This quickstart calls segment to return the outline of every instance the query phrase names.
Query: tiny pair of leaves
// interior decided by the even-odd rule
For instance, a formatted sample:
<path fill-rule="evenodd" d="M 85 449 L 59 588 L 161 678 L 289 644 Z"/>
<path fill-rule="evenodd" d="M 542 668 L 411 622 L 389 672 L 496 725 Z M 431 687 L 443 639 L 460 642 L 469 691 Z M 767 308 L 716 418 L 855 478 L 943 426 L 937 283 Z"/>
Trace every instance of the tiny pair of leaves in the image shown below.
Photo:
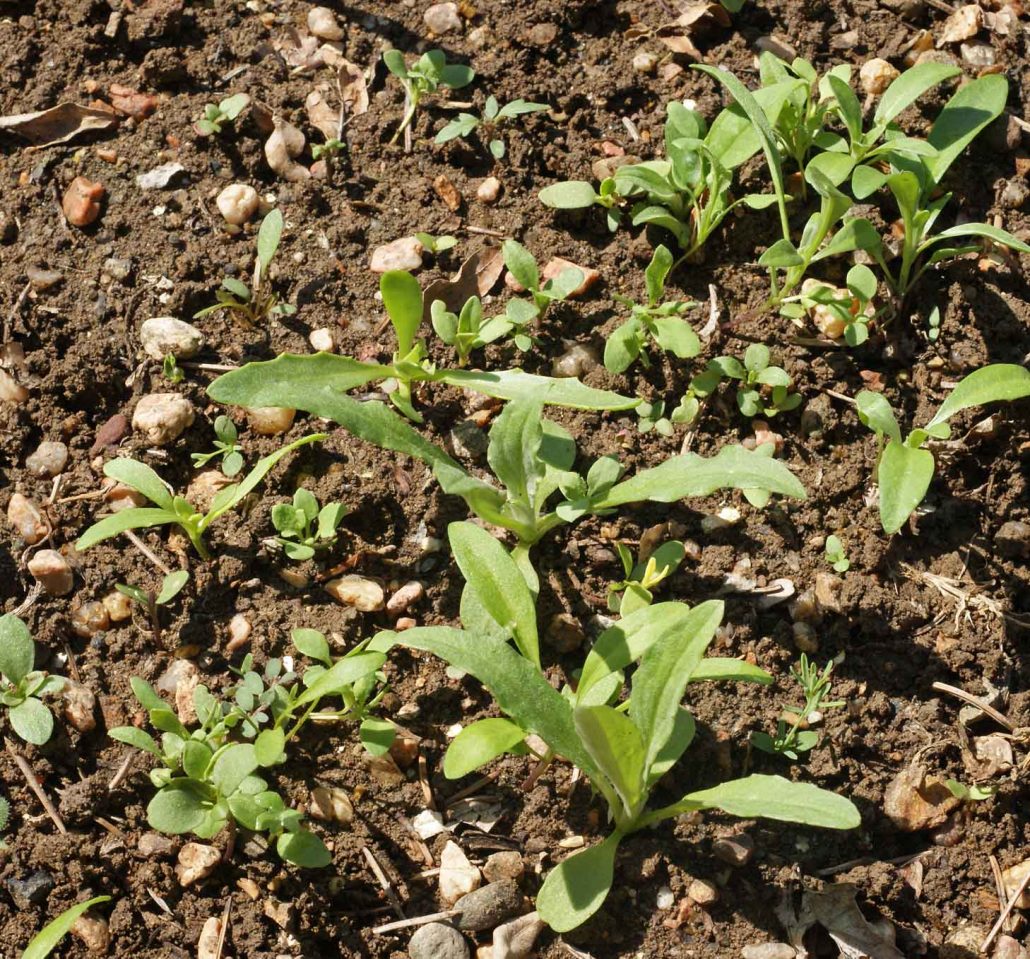
<path fill-rule="evenodd" d="M 34 671 L 35 647 L 31 634 L 26 624 L 14 614 L 4 614 L 0 619 L 0 673 L 6 682 L 0 682 L 0 701 L 6 706 L 8 719 L 13 730 L 24 741 L 36 745 L 42 745 L 50 739 L 54 725 L 53 715 L 39 697 L 47 693 L 62 688 L 63 680 Z"/>

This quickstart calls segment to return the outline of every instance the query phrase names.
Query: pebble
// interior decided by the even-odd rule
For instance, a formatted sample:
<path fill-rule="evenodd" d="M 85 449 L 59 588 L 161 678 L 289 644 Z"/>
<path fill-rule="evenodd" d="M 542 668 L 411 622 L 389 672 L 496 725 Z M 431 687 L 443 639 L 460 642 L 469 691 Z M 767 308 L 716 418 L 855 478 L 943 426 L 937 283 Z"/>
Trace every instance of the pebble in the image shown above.
<path fill-rule="evenodd" d="M 1030 871 L 1030 858 L 1007 868 L 1002 871 L 1002 881 L 1008 897 L 1012 896 Z M 1016 901 L 1016 907 L 1020 909 L 1030 908 L 1030 887 L 1027 887 Z"/>
<path fill-rule="evenodd" d="M 231 619 L 228 627 L 229 639 L 227 646 L 227 651 L 234 651 L 245 645 L 249 640 L 253 627 L 249 620 L 242 614 L 237 613 Z"/>
<path fill-rule="evenodd" d="M 818 330 L 828 339 L 835 340 L 843 336 L 846 326 L 845 322 L 826 305 L 816 303 L 809 308 L 808 313 L 811 320 Z M 809 277 L 802 284 L 801 291 L 803 295 L 824 287 L 832 291 L 834 298 L 844 299 L 849 295 L 849 291 Z"/>
<path fill-rule="evenodd" d="M 132 612 L 132 600 L 127 596 L 117 591 L 113 591 L 102 598 L 103 607 L 107 610 L 111 622 L 121 622 L 131 618 Z"/>
<path fill-rule="evenodd" d="M 396 617 L 401 615 L 414 603 L 418 602 L 423 596 L 425 591 L 422 583 L 417 581 L 410 581 L 398 589 L 389 599 L 386 604 L 386 611 L 392 616 Z"/>
<path fill-rule="evenodd" d="M 462 197 L 457 188 L 449 178 L 442 174 L 433 179 L 433 186 L 434 190 L 451 212 L 457 212 L 460 208 L 462 204 Z"/>
<path fill-rule="evenodd" d="M 12 493 L 7 509 L 7 520 L 23 543 L 27 545 L 34 545 L 40 542 L 46 537 L 48 528 L 44 521 L 40 510 L 33 501 L 19 492 Z"/>
<path fill-rule="evenodd" d="M 27 566 L 30 573 L 46 592 L 56 596 L 64 596 L 71 592 L 74 582 L 73 570 L 67 560 L 58 551 L 51 549 L 45 549 L 36 553 L 28 562 Z"/>
<path fill-rule="evenodd" d="M 504 880 L 518 881 L 523 875 L 525 867 L 521 854 L 516 850 L 498 852 L 491 854 L 486 860 L 483 867 L 483 874 L 488 882 L 496 882 Z"/>
<path fill-rule="evenodd" d="M 580 648 L 586 640 L 585 631 L 577 618 L 571 614 L 563 612 L 554 615 L 550 620 L 544 632 L 544 641 L 551 648 L 560 653 L 570 653 Z"/>
<path fill-rule="evenodd" d="M 900 71 L 887 61 L 881 58 L 873 58 L 862 65 L 859 74 L 860 87 L 866 95 L 878 96 L 884 92 L 894 80 L 900 75 Z"/>
<path fill-rule="evenodd" d="M 373 756 L 369 755 L 365 757 L 369 773 L 378 784 L 385 787 L 395 787 L 406 781 L 404 775 L 391 755 L 387 754 L 379 756 Z"/>
<path fill-rule="evenodd" d="M 441 814 L 433 810 L 425 809 L 412 819 L 412 826 L 422 840 L 428 840 L 446 831 Z"/>
<path fill-rule="evenodd" d="M 491 176 L 482 181 L 476 191 L 476 197 L 481 202 L 489 204 L 496 202 L 499 197 L 502 185 L 500 180 L 497 177 Z"/>
<path fill-rule="evenodd" d="M 443 904 L 449 907 L 458 900 L 480 887 L 482 880 L 480 872 L 469 860 L 459 845 L 448 840 L 440 856 L 439 885 L 439 895 Z"/>
<path fill-rule="evenodd" d="M 222 923 L 219 917 L 209 917 L 205 922 L 198 940 L 197 951 L 197 959 L 218 959 L 219 949 L 219 943 L 221 939 Z"/>
<path fill-rule="evenodd" d="M 454 927 L 440 923 L 429 923 L 418 928 L 409 942 L 408 953 L 410 959 L 469 959 L 470 952 L 465 938 Z"/>
<path fill-rule="evenodd" d="M 170 856 L 176 846 L 174 840 L 157 832 L 146 832 L 139 839 L 137 847 L 141 854 L 148 857 Z"/>
<path fill-rule="evenodd" d="M 157 393 L 144 396 L 138 401 L 132 416 L 132 427 L 142 433 L 149 444 L 161 446 L 174 442 L 194 421 L 194 412 L 192 404 L 184 397 L 176 393 Z"/>
<path fill-rule="evenodd" d="M 331 353 L 335 351 L 335 343 L 332 331 L 328 328 L 319 328 L 312 331 L 309 335 L 309 341 L 313 349 L 317 352 L 324 352 Z"/>
<path fill-rule="evenodd" d="M 133 262 L 132 258 L 125 258 L 111 257 L 105 260 L 103 267 L 104 274 L 117 281 L 123 282 L 129 278 L 132 272 L 133 266 Z"/>
<path fill-rule="evenodd" d="M 743 959 L 794 959 L 796 952 L 789 944 L 777 942 L 769 942 L 760 944 L 745 946 L 741 952 Z"/>
<path fill-rule="evenodd" d="M 245 413 L 250 429 L 260 435 L 277 435 L 287 432 L 292 426 L 296 413 L 296 409 L 273 407 L 257 407 L 246 409 Z"/>
<path fill-rule="evenodd" d="M 404 237 L 378 247 L 373 251 L 370 263 L 371 272 L 380 273 L 395 270 L 417 271 L 422 265 L 422 259 L 423 245 L 414 237 Z"/>
<path fill-rule="evenodd" d="M 431 5 L 425 10 L 423 18 L 425 23 L 431 32 L 436 35 L 442 35 L 462 28 L 462 22 L 456 2 L 445 2 Z"/>
<path fill-rule="evenodd" d="M 17 405 L 19 405 L 29 398 L 29 391 L 18 383 L 13 377 L 4 370 L 0 369 L 0 400 Z"/>
<path fill-rule="evenodd" d="M 839 594 L 842 583 L 840 577 L 831 573 L 823 571 L 816 574 L 814 590 L 816 599 L 821 609 L 835 613 L 841 613 Z"/>
<path fill-rule="evenodd" d="M 106 954 L 110 947 L 111 937 L 107 920 L 91 912 L 87 912 L 77 918 L 71 927 L 70 932 L 83 943 L 89 952 L 100 955 Z"/>
<path fill-rule="evenodd" d="M 940 948 L 938 955 L 940 959 L 968 959 L 972 956 L 980 956 L 980 944 L 986 936 L 988 931 L 985 927 L 972 923 L 965 923 L 949 934 Z"/>
<path fill-rule="evenodd" d="M 741 867 L 749 863 L 754 853 L 754 841 L 747 833 L 741 833 L 734 836 L 725 837 L 718 839 L 713 843 L 712 852 L 718 860 L 734 867 Z"/>
<path fill-rule="evenodd" d="M 211 507 L 215 497 L 220 491 L 234 482 L 232 478 L 226 477 L 219 469 L 203 470 L 194 476 L 187 489 L 187 498 L 190 503 L 201 512 L 207 512 Z"/>
<path fill-rule="evenodd" d="M 234 183 L 225 187 L 218 195 L 215 202 L 218 209 L 224 220 L 231 225 L 240 226 L 251 220 L 259 208 L 259 196 L 256 190 L 248 184 Z"/>
<path fill-rule="evenodd" d="M 900 771 L 886 788 L 884 796 L 884 810 L 887 816 L 897 828 L 907 832 L 915 832 L 941 825 L 960 802 L 941 780 L 934 776 L 928 776 L 924 767 L 918 764 L 913 764 Z"/>
<path fill-rule="evenodd" d="M 1003 934 L 998 936 L 992 956 L 992 959 L 1027 959 L 1027 953 L 1016 939 L 1008 935 Z"/>
<path fill-rule="evenodd" d="M 54 887 L 55 883 L 54 877 L 49 873 L 43 870 L 37 870 L 24 879 L 8 878 L 4 883 L 20 908 L 24 909 L 32 905 L 39 905 L 44 902 Z"/>
<path fill-rule="evenodd" d="M 632 64 L 633 71 L 647 75 L 653 74 L 657 68 L 658 58 L 654 53 L 646 52 L 641 52 L 633 57 Z"/>
<path fill-rule="evenodd" d="M 540 918 L 537 912 L 533 911 L 497 927 L 493 932 L 492 943 L 493 949 L 491 959 L 523 959 L 530 955 L 537 938 L 546 925 Z"/>
<path fill-rule="evenodd" d="M 307 24 L 309 32 L 317 38 L 333 42 L 343 40 L 344 32 L 337 21 L 334 12 L 328 7 L 320 6 L 310 9 L 307 16 Z"/>
<path fill-rule="evenodd" d="M 568 269 L 576 269 L 583 275 L 583 282 L 569 293 L 569 298 L 577 298 L 589 291 L 601 279 L 601 274 L 593 268 L 585 267 L 560 257 L 554 257 L 545 264 L 541 271 L 541 276 L 543 281 L 556 279 L 562 272 Z"/>
<path fill-rule="evenodd" d="M 180 359 L 189 359 L 197 355 L 205 346 L 205 337 L 197 328 L 186 322 L 170 316 L 149 318 L 140 326 L 139 336 L 145 352 L 153 358 L 161 360 L 170 353 Z"/>
<path fill-rule="evenodd" d="M 163 189 L 169 187 L 175 179 L 180 174 L 185 172 L 185 167 L 181 163 L 173 162 L 161 165 L 149 171 L 137 175 L 136 180 L 137 185 L 143 190 Z"/>
<path fill-rule="evenodd" d="M 178 856 L 175 872 L 181 886 L 187 887 L 201 881 L 211 875 L 221 860 L 221 852 L 214 847 L 194 842 L 188 842 L 181 849 Z"/>
<path fill-rule="evenodd" d="M 671 889 L 667 886 L 663 885 L 659 889 L 656 895 L 656 908 L 663 910 L 671 909 L 675 902 L 675 897 Z"/>
<path fill-rule="evenodd" d="M 351 606 L 363 612 L 371 612 L 381 610 L 384 606 L 384 591 L 378 583 L 364 577 L 354 574 L 349 574 L 326 582 L 325 589 L 340 605 Z"/>
<path fill-rule="evenodd" d="M 590 347 L 579 344 L 574 344 L 552 362 L 552 374 L 557 377 L 580 377 L 598 366 L 597 353 Z"/>
<path fill-rule="evenodd" d="M 26 276 L 32 289 L 37 292 L 42 292 L 52 288 L 60 283 L 64 278 L 62 272 L 31 266 L 26 269 Z"/>
<path fill-rule="evenodd" d="M 517 915 L 522 910 L 522 895 L 517 884 L 509 879 L 490 883 L 462 897 L 454 903 L 454 908 L 462 911 L 457 923 L 460 929 L 476 932 L 492 929 Z"/>
<path fill-rule="evenodd" d="M 148 501 L 143 495 L 125 484 L 115 483 L 110 486 L 105 493 L 104 498 L 114 513 L 124 509 L 145 506 Z"/>
<path fill-rule="evenodd" d="M 71 610 L 70 621 L 74 632 L 81 637 L 90 638 L 99 632 L 105 631 L 110 625 L 110 616 L 104 604 L 95 600 L 81 603 L 75 602 Z"/>
<path fill-rule="evenodd" d="M 101 211 L 100 202 L 106 194 L 104 186 L 98 182 L 93 182 L 79 175 L 71 183 L 65 191 L 62 201 L 62 209 L 69 224 L 78 227 L 85 227 L 96 221 Z"/>
<path fill-rule="evenodd" d="M 714 904 L 719 898 L 719 892 L 717 887 L 713 883 L 700 879 L 694 879 L 690 884 L 688 888 L 687 894 L 689 898 L 702 907 Z"/>
<path fill-rule="evenodd" d="M 61 473 L 67 464 L 69 456 L 68 447 L 63 442 L 55 441 L 43 441 L 32 454 L 26 458 L 25 465 L 30 472 L 39 477 L 51 478 Z"/>
<path fill-rule="evenodd" d="M 457 457 L 470 460 L 478 460 L 485 456 L 488 448 L 488 438 L 485 432 L 470 419 L 457 422 L 449 434 L 450 445 L 453 452 Z"/>
<path fill-rule="evenodd" d="M 312 817 L 324 821 L 331 821 L 350 826 L 354 818 L 354 809 L 350 798 L 345 790 L 339 787 L 318 786 L 312 790 L 309 805 L 309 812 Z"/>
<path fill-rule="evenodd" d="M 1018 210 L 1024 205 L 1030 192 L 1027 186 L 1022 180 L 1016 179 L 1010 179 L 1006 184 L 1000 196 L 1000 203 L 1004 208 L 1012 210 Z"/>

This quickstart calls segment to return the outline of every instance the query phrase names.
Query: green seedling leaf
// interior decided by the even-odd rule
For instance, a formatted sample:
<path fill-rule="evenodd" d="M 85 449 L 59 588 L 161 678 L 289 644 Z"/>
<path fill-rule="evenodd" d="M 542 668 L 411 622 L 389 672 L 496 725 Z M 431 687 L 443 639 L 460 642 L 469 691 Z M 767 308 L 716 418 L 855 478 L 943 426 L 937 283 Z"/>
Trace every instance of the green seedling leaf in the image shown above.
<path fill-rule="evenodd" d="M 763 669 L 738 659 L 719 657 L 708 657 L 700 661 L 691 674 L 690 682 L 714 681 L 719 682 L 754 682 L 763 685 L 773 684 L 774 677 Z"/>
<path fill-rule="evenodd" d="M 617 831 L 603 841 L 564 860 L 548 874 L 537 897 L 536 906 L 540 917 L 557 933 L 567 932 L 582 924 L 599 909 L 609 893 L 613 880 L 615 852 L 622 837 Z"/>
<path fill-rule="evenodd" d="M 887 438 L 896 443 L 901 443 L 901 432 L 894 413 L 885 397 L 881 394 L 871 391 L 862 390 L 856 397 L 856 407 L 861 422 L 878 434 Z"/>
<path fill-rule="evenodd" d="M 276 727 L 263 730 L 256 738 L 253 745 L 254 757 L 258 765 L 262 767 L 269 767 L 285 761 L 285 747 L 286 739 L 284 731 L 280 728 Z"/>
<path fill-rule="evenodd" d="M 646 742 L 633 719 L 607 705 L 577 707 L 574 711 L 575 726 L 583 744 L 598 768 L 612 785 L 623 805 L 622 815 L 631 820 L 635 815 L 645 796 L 644 783 L 648 763 Z"/>
<path fill-rule="evenodd" d="M 150 826 L 160 832 L 176 835 L 195 832 L 207 818 L 209 806 L 197 785 L 191 780 L 179 779 L 160 789 L 147 806 L 147 819 Z"/>
<path fill-rule="evenodd" d="M 924 93 L 945 80 L 961 75 L 961 71 L 958 67 L 934 62 L 925 62 L 908 69 L 894 80 L 883 94 L 878 104 L 873 118 L 875 135 L 874 142 L 895 118 Z"/>
<path fill-rule="evenodd" d="M 396 727 L 388 721 L 369 717 L 363 720 L 359 728 L 359 737 L 367 752 L 374 756 L 386 755 L 396 738 Z"/>
<path fill-rule="evenodd" d="M 638 397 L 627 397 L 613 392 L 590 387 L 573 378 L 552 378 L 526 373 L 518 369 L 490 372 L 456 370 L 440 371 L 440 380 L 451 385 L 483 393 L 496 398 L 511 400 L 521 397 L 537 397 L 546 405 L 554 405 L 583 410 L 619 410 L 634 408 L 639 402 Z"/>
<path fill-rule="evenodd" d="M 179 515 L 166 509 L 152 508 L 129 508 L 104 518 L 91 526 L 75 543 L 76 551 L 83 552 L 101 542 L 127 530 L 179 523 Z"/>
<path fill-rule="evenodd" d="M 930 174 L 934 183 L 940 183 L 944 175 L 954 161 L 983 128 L 999 116 L 1004 109 L 1008 92 L 1008 81 L 1004 75 L 994 74 L 974 79 L 959 88 L 937 117 L 928 137 L 929 144 L 937 150 L 937 154 L 923 159 L 923 164 Z M 896 80 L 896 85 L 904 75 Z"/>
<path fill-rule="evenodd" d="M 543 188 L 538 195 L 541 202 L 547 207 L 559 209 L 583 209 L 593 206 L 598 197 L 593 185 L 586 181 L 565 181 Z"/>
<path fill-rule="evenodd" d="M 8 718 L 15 733 L 26 742 L 36 745 L 43 745 L 49 740 L 53 732 L 54 722 L 51 712 L 39 699 L 29 696 L 16 705 L 9 709 Z"/>
<path fill-rule="evenodd" d="M 965 376 L 950 394 L 927 425 L 925 429 L 930 430 L 938 424 L 946 423 L 949 419 L 964 409 L 998 401 L 1010 401 L 1030 396 L 1030 370 L 1015 364 L 991 364 Z"/>
<path fill-rule="evenodd" d="M 329 865 L 332 861 L 332 856 L 321 839 L 311 832 L 305 829 L 300 829 L 294 832 L 288 832 L 281 835 L 276 842 L 277 854 L 285 861 L 306 868 L 321 868 Z"/>
<path fill-rule="evenodd" d="M 981 237 L 1023 253 L 1030 253 L 1030 247 L 1007 231 L 986 223 L 964 223 L 947 229 L 933 236 L 930 242 L 935 244 L 940 241 L 967 236 Z"/>
<path fill-rule="evenodd" d="M 501 718 L 490 718 L 475 722 L 463 728 L 451 743 L 445 754 L 443 767 L 445 776 L 449 779 L 458 779 L 478 769 L 487 763 L 519 746 L 527 736 L 525 730 L 509 720 Z"/>
<path fill-rule="evenodd" d="M 221 101 L 218 106 L 218 111 L 229 120 L 235 120 L 245 108 L 249 105 L 251 98 L 246 93 L 239 93 L 226 98 Z"/>
<path fill-rule="evenodd" d="M 162 509 L 173 510 L 173 495 L 155 471 L 148 466 L 136 460 L 126 457 L 118 457 L 105 464 L 104 469 L 105 475 L 132 488 L 141 493 L 149 500 Z"/>
<path fill-rule="evenodd" d="M 283 228 L 283 217 L 281 211 L 273 209 L 263 220 L 257 236 L 257 256 L 261 274 L 265 272 L 270 264 L 279 246 Z"/>
<path fill-rule="evenodd" d="M 101 895 L 75 905 L 63 912 L 37 933 L 27 945 L 20 959 L 47 959 L 69 932 L 78 919 L 94 906 L 111 901 L 111 896 Z"/>
<path fill-rule="evenodd" d="M 7 613 L 0 617 L 0 673 L 14 685 L 18 685 L 33 670 L 35 649 L 30 630 L 22 620 L 13 614 Z"/>
<path fill-rule="evenodd" d="M 158 605 L 164 605 L 170 602 L 183 588 L 189 580 L 190 576 L 189 571 L 185 570 L 178 570 L 167 575 L 163 578 L 161 588 L 156 597 L 155 602 Z"/>
<path fill-rule="evenodd" d="M 380 289 L 384 305 L 393 326 L 398 342 L 398 354 L 403 357 L 411 351 L 423 314 L 423 301 L 422 292 L 416 277 L 405 271 L 388 271 L 381 276 Z"/>
<path fill-rule="evenodd" d="M 329 644 L 324 634 L 313 629 L 297 628 L 292 631 L 291 638 L 296 649 L 303 655 L 327 666 L 331 666 L 331 657 Z"/>
<path fill-rule="evenodd" d="M 149 753 L 160 758 L 162 754 L 155 741 L 149 734 L 135 727 L 117 727 L 109 731 L 109 736 L 113 739 Z"/>
<path fill-rule="evenodd" d="M 340 694 L 341 690 L 348 688 L 361 679 L 372 674 L 381 667 L 386 657 L 381 653 L 367 651 L 359 654 L 347 656 L 339 660 L 330 668 L 320 673 L 317 677 L 298 698 L 295 705 L 299 707 L 314 703 L 327 696 Z"/>
<path fill-rule="evenodd" d="M 502 253 L 505 265 L 514 278 L 525 288 L 530 291 L 537 291 L 540 287 L 539 273 L 535 258 L 524 246 L 512 239 L 507 239 L 502 246 Z"/>
<path fill-rule="evenodd" d="M 882 527 L 887 534 L 896 533 L 925 497 L 934 473 L 935 464 L 933 454 L 928 450 L 915 448 L 892 440 L 884 449 L 878 467 L 878 474 L 880 502 L 879 508 Z"/>
<path fill-rule="evenodd" d="M 258 760 L 255 744 L 241 743 L 228 746 L 219 756 L 212 769 L 211 779 L 222 795 L 228 796 L 235 792 L 239 785 L 261 765 Z"/>

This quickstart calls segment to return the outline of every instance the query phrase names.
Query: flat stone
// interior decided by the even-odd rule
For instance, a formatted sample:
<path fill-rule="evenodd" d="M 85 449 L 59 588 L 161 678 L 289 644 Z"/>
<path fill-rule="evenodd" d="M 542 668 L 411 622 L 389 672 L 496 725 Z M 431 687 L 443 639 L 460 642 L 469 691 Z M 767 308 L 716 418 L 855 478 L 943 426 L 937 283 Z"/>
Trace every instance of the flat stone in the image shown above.
<path fill-rule="evenodd" d="M 371 259 L 370 266 L 371 272 L 382 273 L 394 270 L 416 271 L 422 267 L 422 259 L 423 245 L 414 237 L 404 237 L 378 247 L 374 250 Z"/>
<path fill-rule="evenodd" d="M 451 926 L 440 923 L 430 923 L 418 928 L 409 942 L 408 953 L 410 959 L 469 959 L 470 953 L 467 942 L 460 932 Z"/>
<path fill-rule="evenodd" d="M 461 916 L 457 917 L 457 924 L 460 929 L 475 932 L 480 932 L 492 929 L 516 916 L 522 909 L 523 896 L 516 882 L 509 880 L 490 883 L 462 897 L 455 902 L 453 908 L 461 911 Z"/>

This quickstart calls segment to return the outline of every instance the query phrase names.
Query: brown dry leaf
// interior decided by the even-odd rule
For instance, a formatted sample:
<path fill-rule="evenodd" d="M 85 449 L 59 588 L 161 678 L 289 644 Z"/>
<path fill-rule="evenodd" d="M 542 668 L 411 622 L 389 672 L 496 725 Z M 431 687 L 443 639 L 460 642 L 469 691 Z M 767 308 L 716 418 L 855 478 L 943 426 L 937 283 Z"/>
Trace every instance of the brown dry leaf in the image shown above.
<path fill-rule="evenodd" d="M 311 35 L 307 31 L 290 28 L 284 37 L 273 40 L 273 47 L 291 68 L 293 73 L 309 73 L 327 66 L 334 68 L 345 61 L 342 54 L 342 45 L 334 42 L 327 43 Z"/>
<path fill-rule="evenodd" d="M 984 22 L 988 29 L 999 35 L 1009 35 L 1017 23 L 1020 13 L 1012 4 L 1003 4 L 996 10 L 984 11 Z"/>
<path fill-rule="evenodd" d="M 897 775 L 887 787 L 884 799 L 884 808 L 887 815 L 896 826 L 904 831 L 913 832 L 929 829 L 942 824 L 950 813 L 958 806 L 959 800 L 939 778 L 927 775 L 925 767 L 913 763 Z"/>
<path fill-rule="evenodd" d="M 693 40 L 712 25 L 729 27 L 731 23 L 728 14 L 721 4 L 708 2 L 693 2 L 685 3 L 680 6 L 681 13 L 676 20 L 659 28 L 655 35 L 658 40 L 675 53 L 687 55 L 697 59 L 703 59 Z"/>
<path fill-rule="evenodd" d="M 978 4 L 968 4 L 959 8 L 945 20 L 941 33 L 936 42 L 938 48 L 948 44 L 970 39 L 978 33 L 984 22 L 984 12 Z"/>
<path fill-rule="evenodd" d="M 436 280 L 428 286 L 424 294 L 425 318 L 429 318 L 429 309 L 433 301 L 438 299 L 443 301 L 450 312 L 458 312 L 470 296 L 485 296 L 496 284 L 504 268 L 503 256 L 500 247 L 485 246 L 468 257 L 462 264 L 458 272 L 448 280 Z"/>
<path fill-rule="evenodd" d="M 0 129 L 19 135 L 35 146 L 45 146 L 67 142 L 82 133 L 99 130 L 106 130 L 118 125 L 120 118 L 112 112 L 66 102 L 42 111 L 0 117 Z"/>
<path fill-rule="evenodd" d="M 368 112 L 370 102 L 365 74 L 363 70 L 355 64 L 341 57 L 338 73 L 338 81 L 341 95 L 349 116 L 358 116 Z"/>
<path fill-rule="evenodd" d="M 921 896 L 922 892 L 925 867 L 920 859 L 915 859 L 905 866 L 900 868 L 899 871 L 906 884 L 913 890 L 914 896 L 917 901 Z"/>
<path fill-rule="evenodd" d="M 974 738 L 972 752 L 976 759 L 986 767 L 979 773 L 984 778 L 994 778 L 997 774 L 1011 769 L 1014 764 L 1014 755 L 1010 741 L 1004 736 L 996 734 Z"/>
<path fill-rule="evenodd" d="M 305 105 L 309 121 L 314 127 L 322 133 L 326 140 L 331 140 L 339 137 L 342 118 L 340 110 L 332 107 L 327 101 L 323 83 L 320 89 L 314 89 L 306 96 Z"/>

